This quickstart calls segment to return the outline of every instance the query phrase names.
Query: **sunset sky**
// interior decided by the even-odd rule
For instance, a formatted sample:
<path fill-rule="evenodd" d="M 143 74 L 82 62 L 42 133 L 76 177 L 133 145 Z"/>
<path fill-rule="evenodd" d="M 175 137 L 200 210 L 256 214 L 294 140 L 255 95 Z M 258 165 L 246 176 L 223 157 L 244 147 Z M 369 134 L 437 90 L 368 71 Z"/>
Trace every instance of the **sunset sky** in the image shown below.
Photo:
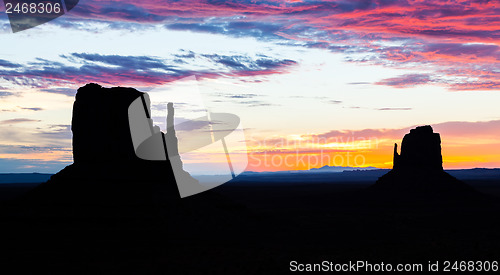
<path fill-rule="evenodd" d="M 355 0 L 351 1 L 199 1 L 98 1 L 83 0 L 69 13 L 43 25 L 13 34 L 4 7 L 0 7 L 0 172 L 56 172 L 72 162 L 70 122 L 76 88 L 93 81 L 106 87 L 127 86 L 146 92 L 193 75 L 197 77 L 200 91 L 211 110 L 236 114 L 240 116 L 249 153 L 248 171 L 266 171 L 308 169 L 328 165 L 391 168 L 393 145 L 415 126 L 429 124 L 441 135 L 445 168 L 500 167 L 500 1 Z"/>

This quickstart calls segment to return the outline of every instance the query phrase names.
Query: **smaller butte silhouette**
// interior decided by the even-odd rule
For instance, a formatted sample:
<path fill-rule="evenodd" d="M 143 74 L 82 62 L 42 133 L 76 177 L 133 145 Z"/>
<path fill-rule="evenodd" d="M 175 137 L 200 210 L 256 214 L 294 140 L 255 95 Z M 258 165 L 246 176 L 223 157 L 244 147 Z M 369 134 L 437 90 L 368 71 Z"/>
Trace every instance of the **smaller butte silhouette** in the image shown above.
<path fill-rule="evenodd" d="M 463 182 L 450 175 L 443 170 L 443 163 L 441 151 L 441 139 L 439 133 L 434 133 L 431 126 L 427 125 L 417 127 L 404 136 L 401 145 L 401 153 L 397 152 L 397 143 L 394 147 L 393 164 L 393 169 L 386 174 L 379 178 L 375 184 L 368 189 L 382 195 L 393 195 L 398 196 L 402 201 L 412 197 L 420 200 L 433 199 L 467 199 L 473 197 L 479 196 L 479 193 Z"/>

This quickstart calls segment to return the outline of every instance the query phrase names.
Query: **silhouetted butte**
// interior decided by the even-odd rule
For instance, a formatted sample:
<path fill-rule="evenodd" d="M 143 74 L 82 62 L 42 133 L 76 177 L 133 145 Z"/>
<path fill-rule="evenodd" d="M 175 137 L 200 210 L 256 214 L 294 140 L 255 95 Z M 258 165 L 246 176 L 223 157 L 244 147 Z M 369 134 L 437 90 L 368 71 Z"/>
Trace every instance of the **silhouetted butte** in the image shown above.
<path fill-rule="evenodd" d="M 144 94 L 136 89 L 123 87 L 105 88 L 97 84 L 88 84 L 78 89 L 73 108 L 72 124 L 71 128 L 73 133 L 73 153 L 74 163 L 60 171 L 27 195 L 25 199 L 31 202 L 82 205 L 117 205 L 130 204 L 134 205 L 151 204 L 167 204 L 180 200 L 179 194 L 171 164 L 169 159 L 161 161 L 151 161 L 138 158 L 135 153 L 129 126 L 128 109 L 131 103 Z M 173 122 L 173 106 L 169 105 L 169 119 Z M 175 139 L 175 131 L 171 129 L 166 138 Z M 148 101 L 145 107 L 149 114 L 151 109 Z M 198 182 L 186 172 L 185 177 Z M 177 166 L 182 167 L 182 163 L 173 163 Z M 173 148 L 172 152 L 177 152 L 177 148 Z"/>
<path fill-rule="evenodd" d="M 474 199 L 478 198 L 479 194 L 468 185 L 443 171 L 443 162 L 441 152 L 441 139 L 439 133 L 434 133 L 432 127 L 430 125 L 417 127 L 404 136 L 401 146 L 401 154 L 397 153 L 397 144 L 394 146 L 393 169 L 386 174 L 379 178 L 375 184 L 368 189 L 372 192 L 385 198 L 386 194 L 396 200 L 403 201 L 410 201 L 415 200 L 424 201 L 441 200 L 445 202 L 451 199 L 455 201 Z"/>

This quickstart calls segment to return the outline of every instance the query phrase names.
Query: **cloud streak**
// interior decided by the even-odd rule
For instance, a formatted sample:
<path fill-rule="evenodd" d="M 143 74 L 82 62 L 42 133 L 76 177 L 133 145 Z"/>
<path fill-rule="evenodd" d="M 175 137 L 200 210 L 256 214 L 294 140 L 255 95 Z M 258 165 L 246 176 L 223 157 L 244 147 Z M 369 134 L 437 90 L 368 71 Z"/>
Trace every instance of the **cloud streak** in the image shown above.
<path fill-rule="evenodd" d="M 18 108 L 22 110 L 35 111 L 40 111 L 44 110 L 43 108 L 39 107 L 24 107 L 18 106 Z"/>
<path fill-rule="evenodd" d="M 298 62 L 293 60 L 276 58 L 261 54 L 254 57 L 245 55 L 191 54 L 185 57 L 175 56 L 176 59 L 183 58 L 187 66 L 179 65 L 171 59 L 151 56 L 134 56 L 104 55 L 93 53 L 74 53 L 66 55 L 61 55 L 65 63 L 42 59 L 38 59 L 20 67 L 5 69 L 0 69 L 0 78 L 17 85 L 40 88 L 44 92 L 74 95 L 73 91 L 66 87 L 92 82 L 121 86 L 126 85 L 159 85 L 191 75 L 196 75 L 202 78 L 214 78 L 226 76 L 256 76 L 283 73 Z M 202 59 L 206 65 L 198 65 Z M 6 92 L 2 92 L 4 96 L 11 95 Z M 189 66 L 196 69 L 185 69 Z"/>
<path fill-rule="evenodd" d="M 381 85 L 385 85 L 394 87 L 399 88 L 403 88 L 414 87 L 420 85 L 427 84 L 432 82 L 431 76 L 427 74 L 405 74 L 407 75 L 402 75 L 397 77 L 385 79 L 374 84 Z"/>
<path fill-rule="evenodd" d="M 13 119 L 9 119 L 0 121 L 0 124 L 5 125 L 9 125 L 22 123 L 33 122 L 39 122 L 42 120 L 37 120 L 25 118 L 15 118 Z"/>

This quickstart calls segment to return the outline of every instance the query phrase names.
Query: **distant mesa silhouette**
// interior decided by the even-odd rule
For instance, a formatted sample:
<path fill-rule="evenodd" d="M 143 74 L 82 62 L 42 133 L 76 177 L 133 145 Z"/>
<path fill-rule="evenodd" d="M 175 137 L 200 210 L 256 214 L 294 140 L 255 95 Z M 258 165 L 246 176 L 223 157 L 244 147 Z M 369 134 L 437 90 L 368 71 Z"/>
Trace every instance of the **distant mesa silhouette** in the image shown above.
<path fill-rule="evenodd" d="M 170 155 L 166 160 L 158 161 L 143 160 L 136 156 L 129 127 L 128 108 L 133 101 L 144 94 L 136 89 L 123 87 L 105 88 L 97 84 L 91 83 L 78 89 L 73 107 L 72 124 L 71 129 L 73 133 L 73 153 L 74 163 L 66 167 L 51 177 L 49 181 L 42 184 L 29 194 L 29 199 L 59 202 L 78 203 L 115 203 L 119 202 L 128 203 L 132 202 L 147 203 L 154 201 L 179 200 L 179 193 L 172 168 Z M 168 144 L 178 146 L 173 125 L 174 105 L 168 104 L 168 130 L 167 134 L 160 133 L 167 139 L 175 141 Z M 173 158 L 172 162 L 176 169 L 182 169 L 182 162 L 178 156 Z M 199 182 L 184 171 L 184 181 Z M 169 148 L 169 152 L 178 152 L 178 148 Z M 149 102 L 146 109 L 151 110 Z"/>
<path fill-rule="evenodd" d="M 409 198 L 430 199 L 454 199 L 475 197 L 479 195 L 476 191 L 466 184 L 450 175 L 443 170 L 443 161 L 441 151 L 441 139 L 439 133 L 434 133 L 430 125 L 416 127 L 403 137 L 400 155 L 397 151 L 397 143 L 394 147 L 393 164 L 393 169 L 378 179 L 376 183 L 369 188 L 370 191 L 385 195 L 390 194 L 398 196 L 400 200 L 405 200 Z"/>

